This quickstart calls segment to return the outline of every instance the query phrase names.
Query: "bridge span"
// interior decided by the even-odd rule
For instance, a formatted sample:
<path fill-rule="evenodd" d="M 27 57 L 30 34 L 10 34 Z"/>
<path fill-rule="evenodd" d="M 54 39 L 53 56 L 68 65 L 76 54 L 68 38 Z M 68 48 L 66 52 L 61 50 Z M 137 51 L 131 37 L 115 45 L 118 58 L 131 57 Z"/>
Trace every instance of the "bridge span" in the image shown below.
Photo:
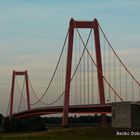
<path fill-rule="evenodd" d="M 69 113 L 77 114 L 81 113 L 80 114 L 90 113 L 95 114 L 111 114 L 111 104 L 105 104 L 103 105 L 99 104 L 96 104 L 92 105 L 71 105 L 69 108 Z M 30 110 L 26 110 L 18 113 L 14 113 L 12 116 L 16 118 L 21 118 L 30 117 L 38 115 L 43 115 L 58 114 L 63 113 L 63 106 L 56 106 L 58 107 L 54 106 L 55 107 L 51 106 L 50 107 L 46 107 L 36 108 Z"/>

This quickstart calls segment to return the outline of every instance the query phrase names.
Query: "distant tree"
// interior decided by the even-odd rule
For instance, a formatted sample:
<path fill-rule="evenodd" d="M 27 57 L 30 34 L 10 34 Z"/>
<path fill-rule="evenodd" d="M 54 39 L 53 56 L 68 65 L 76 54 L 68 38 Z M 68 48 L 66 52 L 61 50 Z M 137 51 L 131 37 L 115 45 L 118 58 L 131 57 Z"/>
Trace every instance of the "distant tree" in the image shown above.
<path fill-rule="evenodd" d="M 4 130 L 9 132 L 14 131 L 41 131 L 46 130 L 46 128 L 45 121 L 39 116 L 35 116 L 37 117 L 33 117 L 24 119 L 16 119 L 13 117 L 9 118 L 5 118 L 4 123 Z"/>
<path fill-rule="evenodd" d="M 2 124 L 2 120 L 3 116 L 4 115 L 0 114 L 0 126 Z"/>
<path fill-rule="evenodd" d="M 3 116 L 4 115 L 0 114 L 0 133 L 2 130 L 2 126 Z"/>

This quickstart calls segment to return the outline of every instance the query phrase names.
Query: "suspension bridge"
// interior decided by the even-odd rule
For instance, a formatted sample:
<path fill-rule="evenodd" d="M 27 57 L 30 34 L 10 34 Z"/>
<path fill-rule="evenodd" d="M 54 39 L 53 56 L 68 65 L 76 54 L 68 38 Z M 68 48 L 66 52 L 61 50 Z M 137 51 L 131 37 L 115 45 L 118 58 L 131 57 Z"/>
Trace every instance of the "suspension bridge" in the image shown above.
<path fill-rule="evenodd" d="M 12 78 L 11 92 L 7 112 L 7 116 L 12 116 L 17 118 L 21 118 L 28 117 L 36 115 L 59 114 L 63 114 L 62 125 L 64 127 L 68 125 L 68 113 L 89 113 L 102 114 L 102 122 L 105 123 L 105 114 L 111 114 L 111 105 L 113 102 L 140 101 L 140 85 L 139 83 L 119 57 L 113 48 L 110 43 L 97 20 L 96 18 L 92 21 L 77 21 L 72 18 L 70 21 L 69 26 L 64 42 L 60 55 L 52 76 L 50 80 L 43 93 L 37 93 L 34 89 L 27 71 L 13 71 Z M 19 78 L 23 81 L 22 86 L 19 82 Z"/>

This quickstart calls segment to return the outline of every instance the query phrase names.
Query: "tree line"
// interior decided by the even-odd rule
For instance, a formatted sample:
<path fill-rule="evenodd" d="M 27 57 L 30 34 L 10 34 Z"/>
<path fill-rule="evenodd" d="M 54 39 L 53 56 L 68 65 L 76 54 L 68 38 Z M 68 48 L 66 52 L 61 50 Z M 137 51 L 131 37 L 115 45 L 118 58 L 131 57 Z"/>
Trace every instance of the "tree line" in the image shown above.
<path fill-rule="evenodd" d="M 17 119 L 13 117 L 4 118 L 0 117 L 0 126 L 2 126 L 3 131 L 7 132 L 11 132 L 16 131 L 14 132 L 27 131 L 46 131 L 48 127 L 48 126 L 53 125 L 61 125 L 62 119 L 62 117 L 47 117 L 36 116 L 28 118 Z M 77 115 L 69 117 L 69 123 L 72 124 L 78 125 L 78 124 L 82 125 L 83 124 L 91 125 L 92 124 L 100 124 L 101 122 L 101 116 L 99 115 L 89 116 L 91 115 L 85 116 L 75 116 Z M 111 116 L 107 116 L 107 123 L 111 123 Z"/>

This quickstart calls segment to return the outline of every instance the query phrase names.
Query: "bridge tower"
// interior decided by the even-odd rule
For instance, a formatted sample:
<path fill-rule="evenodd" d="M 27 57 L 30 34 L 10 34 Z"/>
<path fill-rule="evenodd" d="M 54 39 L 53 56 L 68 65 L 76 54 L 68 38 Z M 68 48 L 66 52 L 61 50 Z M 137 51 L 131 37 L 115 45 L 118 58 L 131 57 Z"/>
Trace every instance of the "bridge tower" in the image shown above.
<path fill-rule="evenodd" d="M 97 65 L 97 71 L 99 90 L 100 104 L 105 104 L 104 86 L 102 72 L 102 68 L 101 51 L 100 46 L 99 29 L 99 25 L 97 19 L 95 19 L 92 21 L 76 21 L 72 18 L 70 21 L 69 28 L 68 49 L 67 54 L 66 76 L 65 87 L 64 103 L 63 114 L 62 126 L 64 127 L 67 127 L 68 125 L 68 119 L 69 105 L 70 87 L 71 72 L 72 62 L 73 47 L 74 33 L 74 29 L 77 28 L 92 28 L 94 32 L 94 36 L 93 40 L 95 44 L 96 59 Z M 105 122 L 105 116 L 102 117 L 102 122 Z"/>
<path fill-rule="evenodd" d="M 13 71 L 12 78 L 11 90 L 10 103 L 10 117 L 13 113 L 13 108 L 14 98 L 14 94 L 15 80 L 16 76 L 24 76 L 25 78 L 26 85 L 26 89 L 27 103 L 27 109 L 30 110 L 30 100 L 29 89 L 28 76 L 28 72 L 26 71 Z"/>

